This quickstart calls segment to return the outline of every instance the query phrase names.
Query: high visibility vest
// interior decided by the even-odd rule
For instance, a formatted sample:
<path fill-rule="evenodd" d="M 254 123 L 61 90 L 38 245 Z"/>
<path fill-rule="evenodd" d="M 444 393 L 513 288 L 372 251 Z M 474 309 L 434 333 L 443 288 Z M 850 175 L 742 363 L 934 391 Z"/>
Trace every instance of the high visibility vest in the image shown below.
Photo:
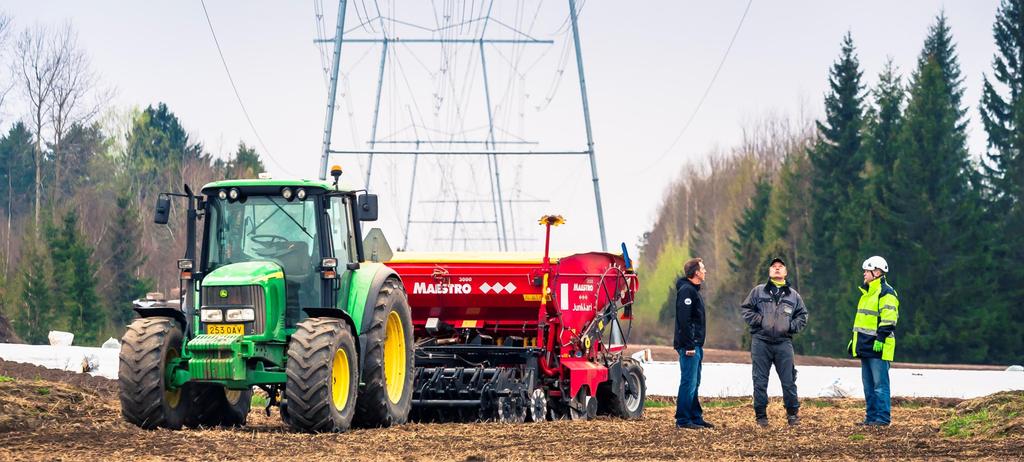
<path fill-rule="evenodd" d="M 853 329 L 852 353 L 854 357 L 867 355 L 863 353 L 858 353 L 858 346 L 864 351 L 871 351 L 874 342 L 877 338 L 880 330 L 890 332 L 884 341 L 881 359 L 892 362 L 894 356 L 896 341 L 893 331 L 898 320 L 898 310 L 899 302 L 895 290 L 885 282 L 883 277 L 869 282 L 867 289 L 860 287 L 862 295 L 858 303 Z"/>

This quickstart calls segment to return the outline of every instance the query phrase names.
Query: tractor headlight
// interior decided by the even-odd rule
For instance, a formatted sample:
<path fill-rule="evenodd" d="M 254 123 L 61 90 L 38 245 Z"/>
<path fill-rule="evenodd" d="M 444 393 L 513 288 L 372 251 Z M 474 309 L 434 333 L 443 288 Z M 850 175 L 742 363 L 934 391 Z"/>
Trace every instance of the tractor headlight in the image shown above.
<path fill-rule="evenodd" d="M 230 322 L 245 321 L 253 321 L 255 318 L 255 314 L 254 309 L 250 308 L 246 308 L 244 309 L 228 309 L 226 312 L 226 321 Z"/>
<path fill-rule="evenodd" d="M 214 322 L 223 322 L 223 312 L 218 309 L 205 309 L 200 311 L 201 321 L 205 323 Z"/>
<path fill-rule="evenodd" d="M 307 195 L 306 190 L 303 188 L 298 188 L 296 192 L 296 197 L 300 200 L 305 200 L 305 199 Z"/>
<path fill-rule="evenodd" d="M 282 189 L 281 193 L 284 199 L 290 201 L 292 200 L 294 196 L 293 192 L 291 188 L 286 187 Z"/>
<path fill-rule="evenodd" d="M 233 201 L 239 199 L 240 195 L 240 191 L 236 188 L 231 188 L 228 193 L 228 197 Z"/>
<path fill-rule="evenodd" d="M 226 190 L 222 189 L 220 189 L 217 194 L 217 197 L 221 200 L 226 200 L 228 196 Z"/>

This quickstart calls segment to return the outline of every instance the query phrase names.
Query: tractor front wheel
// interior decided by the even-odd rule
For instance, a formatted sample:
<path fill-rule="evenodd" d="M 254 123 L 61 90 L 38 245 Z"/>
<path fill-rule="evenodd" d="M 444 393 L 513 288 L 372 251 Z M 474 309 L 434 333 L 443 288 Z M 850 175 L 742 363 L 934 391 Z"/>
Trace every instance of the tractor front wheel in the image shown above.
<path fill-rule="evenodd" d="M 185 420 L 193 389 L 188 385 L 172 389 L 167 381 L 171 376 L 167 367 L 179 357 L 183 341 L 182 330 L 175 320 L 165 317 L 150 317 L 133 320 L 123 337 L 119 358 L 119 370 L 118 377 L 122 415 L 129 422 L 144 429 L 164 428 L 180 429 Z"/>
<path fill-rule="evenodd" d="M 189 428 L 220 426 L 227 427 L 244 426 L 251 406 L 252 390 L 230 390 L 218 384 L 208 383 L 194 383 L 193 387 L 192 398 L 185 424 Z"/>
<path fill-rule="evenodd" d="M 355 420 L 358 425 L 368 427 L 384 427 L 407 422 L 410 413 L 414 373 L 411 311 L 404 288 L 399 280 L 392 278 L 386 280 L 378 294 L 370 294 L 377 298 L 372 312 L 363 316 L 372 316 L 369 327 L 362 334 L 366 338 L 362 376 L 365 386 L 359 393 Z"/>
<path fill-rule="evenodd" d="M 354 338 L 345 320 L 332 318 L 309 318 L 296 325 L 296 331 L 292 336 L 288 347 L 287 378 L 285 389 L 287 404 L 287 423 L 297 430 L 312 432 L 341 432 L 349 429 L 354 415 L 359 378 L 357 371 L 358 359 Z"/>

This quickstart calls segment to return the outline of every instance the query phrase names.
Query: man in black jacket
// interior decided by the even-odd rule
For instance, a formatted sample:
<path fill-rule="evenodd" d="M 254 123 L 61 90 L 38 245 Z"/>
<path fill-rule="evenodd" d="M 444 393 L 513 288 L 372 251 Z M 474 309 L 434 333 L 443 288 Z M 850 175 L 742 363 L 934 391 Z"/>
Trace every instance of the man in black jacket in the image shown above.
<path fill-rule="evenodd" d="M 795 380 L 796 374 L 792 336 L 803 329 L 807 321 L 807 311 L 799 293 L 788 284 L 785 262 L 779 257 L 771 261 L 769 268 L 769 281 L 754 287 L 741 305 L 743 318 L 750 328 L 753 387 L 753 403 L 757 424 L 765 428 L 768 424 L 766 409 L 768 403 L 767 390 L 770 369 L 773 363 L 782 385 L 784 404 L 789 425 L 797 425 L 799 421 L 798 413 L 799 405 Z"/>
<path fill-rule="evenodd" d="M 698 390 L 700 382 L 703 353 L 702 347 L 705 339 L 706 324 L 704 301 L 699 292 L 707 273 L 701 258 L 692 258 L 684 264 L 684 277 L 676 283 L 676 312 L 674 346 L 679 355 L 681 373 L 675 418 L 677 428 L 696 429 L 711 428 L 715 426 L 704 420 L 701 406 L 698 399 Z"/>

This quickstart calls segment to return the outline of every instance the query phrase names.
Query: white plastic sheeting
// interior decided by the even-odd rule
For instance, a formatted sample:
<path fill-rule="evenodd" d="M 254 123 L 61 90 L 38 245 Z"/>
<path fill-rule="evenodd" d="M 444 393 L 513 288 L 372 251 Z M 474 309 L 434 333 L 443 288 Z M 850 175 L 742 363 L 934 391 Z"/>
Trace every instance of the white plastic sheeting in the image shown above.
<path fill-rule="evenodd" d="M 904 369 L 890 368 L 890 396 L 912 397 L 973 398 L 1007 390 L 1024 390 L 1024 372 L 1012 371 L 986 371 L 931 369 Z M 863 398 L 863 391 L 860 367 L 797 366 L 798 396 L 803 397 L 844 397 Z M 699 395 L 707 397 L 735 397 L 752 395 L 752 369 L 750 364 L 704 363 L 703 367 Z M 647 381 L 647 395 L 677 396 L 680 374 L 678 362 L 655 361 L 642 364 Z M 782 396 L 781 385 L 773 368 L 770 374 L 768 396 Z"/>
<path fill-rule="evenodd" d="M 988 395 L 999 391 L 1024 389 L 1024 371 L 986 371 L 891 368 L 890 373 L 891 395 L 905 397 L 928 397 L 971 398 Z M 88 373 L 113 379 L 117 379 L 119 350 L 112 343 L 106 348 L 71 346 L 0 344 L 0 359 L 39 365 L 49 368 Z M 863 397 L 860 368 L 854 367 L 799 366 L 797 376 L 798 393 L 800 397 Z M 751 368 L 750 364 L 704 363 L 699 394 L 706 397 L 752 396 Z M 679 362 L 643 361 L 646 357 L 636 354 L 643 363 L 648 395 L 677 396 L 679 381 Z M 769 396 L 781 396 L 781 386 L 773 369 L 768 390 Z"/>
<path fill-rule="evenodd" d="M 118 377 L 119 349 L 71 346 L 31 345 L 0 343 L 0 359 L 17 362 L 28 363 L 50 368 L 83 373 L 114 379 Z"/>

